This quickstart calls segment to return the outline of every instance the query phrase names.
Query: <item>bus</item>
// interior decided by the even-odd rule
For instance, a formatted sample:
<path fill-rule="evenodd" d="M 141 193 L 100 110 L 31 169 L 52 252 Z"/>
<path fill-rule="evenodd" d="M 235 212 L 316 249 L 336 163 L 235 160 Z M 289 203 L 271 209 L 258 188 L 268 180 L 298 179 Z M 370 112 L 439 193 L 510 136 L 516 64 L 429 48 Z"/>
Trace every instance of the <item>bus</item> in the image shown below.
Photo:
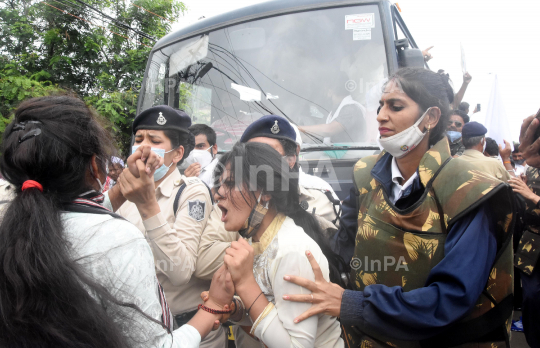
<path fill-rule="evenodd" d="M 400 15 L 399 7 L 385 0 L 275 0 L 243 8 L 203 20 L 165 36 L 156 43 L 150 54 L 138 102 L 138 113 L 155 105 L 167 105 L 185 110 L 192 118 L 193 123 L 207 124 L 215 129 L 220 153 L 228 151 L 240 137 L 248 125 L 262 116 L 270 114 L 284 116 L 299 129 L 297 140 L 301 145 L 299 162 L 303 171 L 322 178 L 333 187 L 340 199 L 345 199 L 353 185 L 352 168 L 361 157 L 380 153 L 376 117 L 383 86 L 389 75 L 401 67 L 427 67 L 421 52 Z"/>

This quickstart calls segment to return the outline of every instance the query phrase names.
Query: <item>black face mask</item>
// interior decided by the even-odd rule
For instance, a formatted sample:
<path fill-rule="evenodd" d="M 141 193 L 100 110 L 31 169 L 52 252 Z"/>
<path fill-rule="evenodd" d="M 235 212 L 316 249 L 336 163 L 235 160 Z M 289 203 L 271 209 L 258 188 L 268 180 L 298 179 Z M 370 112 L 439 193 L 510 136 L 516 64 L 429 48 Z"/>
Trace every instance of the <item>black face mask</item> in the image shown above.
<path fill-rule="evenodd" d="M 520 159 L 522 160 L 514 160 L 515 164 L 518 165 L 523 165 L 523 164 L 525 161 L 525 159 Z"/>

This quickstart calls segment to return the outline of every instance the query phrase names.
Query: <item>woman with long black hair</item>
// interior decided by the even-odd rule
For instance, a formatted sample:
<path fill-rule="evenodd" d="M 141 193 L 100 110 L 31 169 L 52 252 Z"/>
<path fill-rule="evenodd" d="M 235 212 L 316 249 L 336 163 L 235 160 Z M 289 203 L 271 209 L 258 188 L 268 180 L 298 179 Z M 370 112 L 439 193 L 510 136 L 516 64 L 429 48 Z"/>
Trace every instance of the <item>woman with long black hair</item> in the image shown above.
<path fill-rule="evenodd" d="M 0 164 L 2 174 L 14 187 L 15 196 L 4 212 L 0 227 L 0 347 L 198 347 L 200 341 L 211 329 L 224 307 L 232 298 L 232 283 L 224 270 L 218 271 L 210 291 L 211 300 L 190 322 L 172 333 L 172 317 L 156 278 L 152 253 L 148 244 L 136 227 L 101 206 L 101 187 L 106 177 L 105 164 L 113 149 L 110 137 L 99 124 L 96 117 L 81 100 L 68 96 L 54 96 L 31 99 L 24 102 L 17 108 L 14 119 L 3 134 L 2 153 Z M 152 170 L 163 162 L 148 160 Z M 213 288 L 219 285 L 221 291 L 217 292 Z"/>
<path fill-rule="evenodd" d="M 240 324 L 252 326 L 250 332 L 270 348 L 293 347 L 343 347 L 343 341 L 340 337 L 341 331 L 336 319 L 322 315 L 298 325 L 293 322 L 294 318 L 310 307 L 310 304 L 287 303 L 282 300 L 282 294 L 301 291 L 300 287 L 283 280 L 285 273 L 310 278 L 314 276 L 305 254 L 308 249 L 320 263 L 325 279 L 337 282 L 342 281 L 338 269 L 343 266 L 340 257 L 333 253 L 325 241 L 319 224 L 315 217 L 303 209 L 299 203 L 298 176 L 293 173 L 284 158 L 269 145 L 260 143 L 237 143 L 231 151 L 221 157 L 215 177 L 220 179 L 221 184 L 215 196 L 222 213 L 222 220 L 227 231 L 238 231 L 243 238 L 233 242 L 224 257 L 224 262 L 232 277 L 237 295 L 235 313 L 230 319 Z"/>

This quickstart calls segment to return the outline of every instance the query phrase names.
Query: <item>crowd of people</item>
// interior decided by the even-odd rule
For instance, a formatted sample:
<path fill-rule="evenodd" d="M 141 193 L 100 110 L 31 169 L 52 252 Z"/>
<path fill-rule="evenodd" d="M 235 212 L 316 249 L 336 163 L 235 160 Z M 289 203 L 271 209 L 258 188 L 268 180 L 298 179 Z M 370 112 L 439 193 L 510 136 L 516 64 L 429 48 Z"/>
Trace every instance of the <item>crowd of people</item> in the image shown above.
<path fill-rule="evenodd" d="M 134 118 L 132 154 L 122 160 L 94 111 L 75 96 L 61 95 L 29 99 L 19 105 L 2 138 L 0 202 L 0 258 L 0 347 L 227 347 L 229 325 L 237 347 L 509 347 L 513 308 L 523 310 L 522 323 L 530 347 L 540 347 L 539 306 L 540 277 L 536 266 L 540 252 L 540 141 L 534 138 L 540 122 L 532 116 L 524 120 L 519 144 L 498 145 L 481 123 L 470 121 L 468 103 L 460 103 L 470 80 L 468 73 L 461 89 L 455 93 L 446 74 L 425 69 L 401 68 L 384 84 L 377 116 L 381 153 L 362 158 L 350 169 L 355 186 L 342 202 L 327 181 L 303 171 L 299 163 L 302 130 L 279 115 L 266 115 L 249 124 L 231 150 L 219 156 L 215 131 L 208 125 L 194 124 L 185 112 L 162 104 L 143 111 Z"/>

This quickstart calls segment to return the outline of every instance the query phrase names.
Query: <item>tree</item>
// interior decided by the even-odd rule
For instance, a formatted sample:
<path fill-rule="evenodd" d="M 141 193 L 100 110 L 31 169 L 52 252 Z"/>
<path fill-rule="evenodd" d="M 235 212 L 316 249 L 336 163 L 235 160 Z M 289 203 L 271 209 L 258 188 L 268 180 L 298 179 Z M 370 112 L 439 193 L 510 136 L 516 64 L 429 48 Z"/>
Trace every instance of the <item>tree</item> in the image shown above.
<path fill-rule="evenodd" d="M 177 0 L 5 0 L 0 5 L 0 98 L 2 98 L 0 132 L 14 107 L 23 99 L 63 90 L 75 92 L 113 123 L 112 129 L 125 150 L 128 143 L 130 125 L 135 115 L 137 97 L 151 48 L 156 40 L 170 31 L 172 21 L 186 11 L 186 7 Z"/>

